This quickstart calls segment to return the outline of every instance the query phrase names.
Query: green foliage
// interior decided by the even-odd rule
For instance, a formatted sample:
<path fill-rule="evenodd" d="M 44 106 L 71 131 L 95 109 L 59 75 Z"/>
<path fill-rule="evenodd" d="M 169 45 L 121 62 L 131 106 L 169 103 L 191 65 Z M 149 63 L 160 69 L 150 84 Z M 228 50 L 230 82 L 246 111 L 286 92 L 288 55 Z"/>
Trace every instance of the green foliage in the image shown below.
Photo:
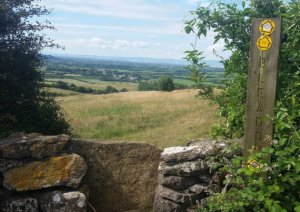
<path fill-rule="evenodd" d="M 233 187 L 232 188 L 219 194 L 215 195 L 207 199 L 207 206 L 203 211 L 289 211 L 298 211 L 300 206 L 299 196 L 300 180 L 300 155 L 299 157 L 300 147 L 299 142 L 300 138 L 299 136 L 300 130 L 292 132 L 293 136 L 287 139 L 283 135 L 278 141 L 272 141 L 272 147 L 264 148 L 261 152 L 252 154 L 251 160 L 246 163 L 244 162 L 242 157 L 237 157 L 233 159 L 231 165 L 226 166 L 223 170 L 228 173 L 225 182 L 227 188 Z M 288 125 L 281 130 L 289 130 L 292 125 Z"/>
<path fill-rule="evenodd" d="M 127 88 L 123 88 L 119 91 L 122 92 L 128 92 L 128 89 Z"/>
<path fill-rule="evenodd" d="M 54 133 L 69 132 L 69 127 L 66 121 L 64 120 L 59 108 L 54 101 L 41 93 L 40 89 L 43 84 L 42 78 L 39 69 L 42 63 L 43 59 L 40 52 L 44 47 L 51 47 L 55 46 L 52 41 L 45 38 L 41 31 L 48 29 L 53 29 L 49 22 L 43 23 L 32 21 L 32 17 L 46 15 L 49 13 L 45 8 L 37 5 L 36 1 L 30 0 L 1 0 L 0 5 L 0 97 L 0 137 L 15 131 L 40 132 L 47 134 Z"/>
<path fill-rule="evenodd" d="M 161 77 L 157 80 L 156 81 L 152 81 L 140 82 L 138 86 L 138 90 L 141 91 L 149 91 L 153 90 L 162 91 L 171 91 L 175 90 L 175 85 L 173 79 L 169 78 L 171 77 L 166 77 L 164 76 L 162 77 Z"/>
<path fill-rule="evenodd" d="M 158 90 L 157 85 L 158 84 L 154 81 L 148 81 L 144 82 L 139 82 L 138 86 L 138 90 L 141 91 L 145 91 Z"/>
<path fill-rule="evenodd" d="M 174 80 L 169 77 L 161 77 L 158 81 L 158 87 L 160 91 L 170 91 L 168 92 L 175 90 L 175 86 L 173 81 Z"/>
<path fill-rule="evenodd" d="M 108 86 L 104 89 L 106 90 L 96 90 L 88 87 L 80 86 L 76 86 L 76 85 L 72 83 L 70 84 L 59 80 L 59 81 L 56 82 L 46 86 L 51 87 L 62 89 L 69 90 L 81 93 L 96 94 L 103 94 L 118 93 L 119 91 L 117 89 L 111 86 Z M 120 90 L 120 92 L 125 92 L 129 91 L 125 88 L 124 88 Z"/>
<path fill-rule="evenodd" d="M 107 86 L 105 90 L 106 93 L 116 93 L 119 91 L 117 89 L 111 86 Z"/>
<path fill-rule="evenodd" d="M 277 140 L 270 140 L 271 146 L 263 149 L 261 152 L 253 153 L 247 162 L 243 161 L 243 157 L 236 157 L 229 164 L 226 158 L 218 158 L 219 161 L 226 162 L 226 166 L 222 170 L 228 174 L 224 183 L 229 190 L 225 190 L 221 193 L 208 198 L 206 208 L 200 210 L 203 211 L 276 211 L 299 211 L 300 207 L 299 197 L 300 193 L 300 135 L 299 119 L 300 115 L 300 84 L 297 79 L 300 73 L 296 73 L 290 80 L 295 82 L 286 90 L 286 94 L 281 100 L 277 102 L 276 109 L 276 115 L 272 118 L 275 129 L 275 136 Z"/>
<path fill-rule="evenodd" d="M 217 2 L 206 8 L 200 7 L 191 14 L 195 17 L 186 23 L 186 33 L 195 33 L 197 37 L 206 36 L 208 30 L 214 30 L 216 42 L 222 38 L 225 43 L 225 49 L 232 52 L 231 56 L 223 62 L 225 69 L 225 74 L 231 76 L 231 80 L 227 81 L 226 87 L 220 95 L 213 99 L 220 107 L 220 115 L 226 119 L 225 125 L 215 127 L 214 134 L 229 137 L 243 137 L 245 111 L 246 91 L 246 82 L 248 66 L 248 55 L 250 44 L 250 26 L 253 18 L 266 17 L 282 17 L 282 25 L 283 37 L 280 53 L 280 65 L 278 79 L 277 97 L 274 117 L 269 117 L 274 123 L 274 140 L 270 140 L 271 146 L 264 149 L 260 152 L 252 152 L 250 161 L 244 162 L 242 157 L 237 157 L 223 170 L 228 173 L 225 183 L 227 190 L 208 199 L 205 211 L 300 211 L 300 174 L 300 143 L 300 47 L 300 2 L 296 0 L 285 2 L 278 0 L 271 1 L 259 0 L 251 1 L 241 1 L 239 5 L 235 3 L 227 3 Z"/>
<path fill-rule="evenodd" d="M 251 1 L 241 1 L 239 5 L 235 2 L 224 3 L 219 1 L 207 7 L 200 7 L 191 12 L 193 19 L 186 21 L 185 31 L 188 33 L 193 33 L 199 38 L 206 35 L 208 30 L 213 30 L 216 34 L 214 38 L 217 43 L 221 38 L 225 44 L 225 50 L 232 52 L 231 56 L 227 59 L 222 59 L 224 66 L 226 76 L 230 78 L 226 83 L 226 87 L 220 95 L 213 99 L 220 107 L 220 116 L 226 120 L 224 125 L 215 126 L 214 131 L 215 136 L 224 136 L 232 138 L 243 136 L 245 113 L 246 91 L 246 84 L 248 65 L 250 42 L 250 28 L 253 18 L 264 17 L 282 17 L 283 33 L 285 37 L 282 44 L 280 55 L 280 66 L 279 70 L 277 99 L 280 101 L 286 96 L 286 91 L 291 89 L 292 83 L 300 79 L 298 73 L 300 65 L 299 40 L 299 1 L 291 1 L 285 4 L 279 0 L 270 1 L 258 0 Z M 201 74 L 202 62 L 202 55 L 195 49 L 191 51 L 187 51 L 187 59 L 193 63 L 190 68 L 192 74 L 192 78 L 198 77 L 200 82 L 204 76 Z M 211 97 L 210 92 L 204 92 L 204 96 Z M 200 71 L 200 77 L 196 74 Z"/>
<path fill-rule="evenodd" d="M 189 62 L 189 64 L 186 68 L 189 72 L 190 70 L 190 75 L 189 79 L 195 82 L 196 83 L 195 87 L 200 90 L 198 94 L 201 96 L 204 96 L 209 99 L 213 99 L 213 90 L 211 86 L 207 86 L 205 83 L 207 78 L 207 76 L 204 71 L 204 70 L 207 66 L 203 61 L 204 57 L 202 57 L 202 53 L 195 49 L 195 46 L 193 51 L 185 51 L 186 55 L 185 59 Z"/>

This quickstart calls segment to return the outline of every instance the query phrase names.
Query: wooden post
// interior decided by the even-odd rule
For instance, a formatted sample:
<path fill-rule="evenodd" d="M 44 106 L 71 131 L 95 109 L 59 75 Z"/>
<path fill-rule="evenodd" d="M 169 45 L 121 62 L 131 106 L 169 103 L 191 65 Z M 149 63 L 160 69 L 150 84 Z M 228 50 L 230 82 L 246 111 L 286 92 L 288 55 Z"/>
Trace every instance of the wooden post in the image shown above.
<path fill-rule="evenodd" d="M 254 148 L 254 150 L 260 150 L 264 147 L 269 146 L 272 139 L 273 127 L 271 122 L 268 117 L 272 117 L 274 114 L 274 110 L 278 64 L 281 34 L 281 18 L 256 18 L 252 23 L 250 55 L 249 63 L 248 78 L 247 92 L 246 115 L 245 134 L 244 149 L 243 154 L 245 159 L 247 160 L 250 150 Z"/>

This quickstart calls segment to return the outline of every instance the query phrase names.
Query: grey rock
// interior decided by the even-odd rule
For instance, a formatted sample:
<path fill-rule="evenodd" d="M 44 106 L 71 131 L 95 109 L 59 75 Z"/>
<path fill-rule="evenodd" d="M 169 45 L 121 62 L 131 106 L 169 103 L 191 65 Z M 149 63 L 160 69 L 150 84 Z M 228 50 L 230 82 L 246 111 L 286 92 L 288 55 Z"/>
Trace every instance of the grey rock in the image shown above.
<path fill-rule="evenodd" d="M 169 188 L 184 190 L 193 185 L 197 183 L 198 180 L 196 176 L 189 177 L 179 176 L 166 176 L 162 174 L 159 174 L 159 184 Z"/>
<path fill-rule="evenodd" d="M 197 185 L 194 185 L 188 188 L 186 191 L 188 193 L 200 194 L 202 192 L 206 190 L 206 187 L 203 186 L 199 184 L 195 184 Z"/>
<path fill-rule="evenodd" d="M 186 212 L 185 206 L 182 205 L 166 199 L 159 197 L 161 196 L 156 195 L 153 207 L 153 212 Z"/>
<path fill-rule="evenodd" d="M 189 176 L 195 176 L 199 175 L 199 173 L 206 171 L 208 171 L 209 167 L 208 166 L 204 161 L 200 160 L 195 160 L 197 161 L 191 161 L 179 163 L 172 166 L 170 166 L 163 162 L 161 162 L 159 166 L 159 170 L 162 174 L 166 175 L 170 175 Z"/>
<path fill-rule="evenodd" d="M 0 172 L 1 172 L 7 169 L 16 167 L 19 166 L 20 166 L 24 163 L 20 160 L 18 160 L 8 159 L 0 158 Z"/>
<path fill-rule="evenodd" d="M 35 134 L 15 134 L 8 137 L 0 140 L 0 157 L 14 159 L 28 158 L 29 157 L 40 159 L 46 157 L 55 155 L 61 152 L 68 144 L 70 140 L 70 136 L 66 135 L 47 136 L 43 136 L 40 134 L 33 133 Z"/>
<path fill-rule="evenodd" d="M 193 205 L 195 201 L 197 198 L 197 194 L 185 192 L 177 191 L 161 186 L 158 186 L 157 191 L 156 191 L 158 196 L 162 198 L 167 199 L 174 202 L 185 205 Z"/>
<path fill-rule="evenodd" d="M 86 198 L 84 194 L 77 191 L 71 192 L 54 191 L 54 192 L 47 193 L 40 196 L 39 199 L 40 207 L 43 212 L 85 212 L 86 210 Z"/>
<path fill-rule="evenodd" d="M 25 197 L 27 198 L 22 198 L 10 199 L 5 201 L 1 203 L 1 211 L 4 212 L 38 212 L 39 210 L 38 203 L 37 199 L 29 197 Z"/>
<path fill-rule="evenodd" d="M 166 163 L 173 164 L 171 163 L 176 163 L 185 161 L 189 161 L 194 160 L 200 158 L 204 158 L 208 156 L 216 154 L 226 147 L 226 143 L 224 142 L 210 141 L 202 141 L 204 142 L 200 142 L 196 145 L 181 147 L 180 146 L 176 147 L 165 148 L 161 155 L 161 159 Z"/>

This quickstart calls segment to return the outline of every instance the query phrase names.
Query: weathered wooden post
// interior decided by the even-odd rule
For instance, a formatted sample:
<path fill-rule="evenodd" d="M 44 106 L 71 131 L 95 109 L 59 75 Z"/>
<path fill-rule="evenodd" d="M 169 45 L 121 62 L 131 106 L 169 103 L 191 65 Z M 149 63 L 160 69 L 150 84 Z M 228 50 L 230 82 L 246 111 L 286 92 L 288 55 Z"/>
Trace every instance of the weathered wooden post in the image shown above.
<path fill-rule="evenodd" d="M 281 18 L 256 18 L 252 24 L 252 30 L 249 65 L 247 93 L 246 116 L 245 132 L 244 151 L 244 158 L 247 159 L 249 155 L 249 151 L 253 148 L 256 150 L 260 150 L 264 147 L 270 145 L 270 141 L 272 140 L 273 126 L 268 116 L 274 116 L 274 110 L 276 86 L 278 67 L 278 62 L 281 33 Z"/>

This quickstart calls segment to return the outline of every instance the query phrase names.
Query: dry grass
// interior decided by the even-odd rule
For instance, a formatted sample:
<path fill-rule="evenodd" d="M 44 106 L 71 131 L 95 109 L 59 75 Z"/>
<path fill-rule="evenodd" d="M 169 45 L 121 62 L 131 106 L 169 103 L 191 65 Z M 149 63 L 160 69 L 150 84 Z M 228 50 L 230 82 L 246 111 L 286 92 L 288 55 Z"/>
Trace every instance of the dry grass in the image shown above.
<path fill-rule="evenodd" d="M 76 85 L 77 86 L 81 86 L 94 89 L 103 90 L 108 86 L 110 86 L 114 87 L 119 90 L 123 88 L 125 88 L 129 90 L 130 91 L 136 91 L 137 89 L 137 83 L 125 82 L 115 82 L 101 81 L 96 79 L 94 80 L 91 79 L 83 81 L 78 80 L 74 79 L 70 79 L 66 78 L 65 79 L 53 78 L 48 78 L 47 80 L 46 78 L 46 83 L 57 81 L 62 81 L 70 84 L 72 83 Z"/>
<path fill-rule="evenodd" d="M 75 133 L 80 137 L 84 138 L 108 140 L 121 140 L 150 143 L 162 148 L 172 146 L 185 144 L 188 139 L 199 139 L 208 137 L 208 135 L 211 125 L 218 122 L 215 115 L 216 106 L 211 105 L 209 101 L 200 99 L 195 97 L 196 93 L 194 90 L 183 90 L 185 91 L 163 92 L 158 92 L 154 91 L 148 92 L 135 92 L 121 93 L 106 95 L 81 95 L 58 98 L 58 101 L 65 111 L 67 118 L 71 120 Z"/>
<path fill-rule="evenodd" d="M 44 90 L 42 91 L 48 91 L 46 92 L 61 94 L 59 95 L 63 96 L 78 95 L 79 93 L 74 91 L 62 89 L 56 88 L 52 88 L 46 87 L 42 89 Z"/>

